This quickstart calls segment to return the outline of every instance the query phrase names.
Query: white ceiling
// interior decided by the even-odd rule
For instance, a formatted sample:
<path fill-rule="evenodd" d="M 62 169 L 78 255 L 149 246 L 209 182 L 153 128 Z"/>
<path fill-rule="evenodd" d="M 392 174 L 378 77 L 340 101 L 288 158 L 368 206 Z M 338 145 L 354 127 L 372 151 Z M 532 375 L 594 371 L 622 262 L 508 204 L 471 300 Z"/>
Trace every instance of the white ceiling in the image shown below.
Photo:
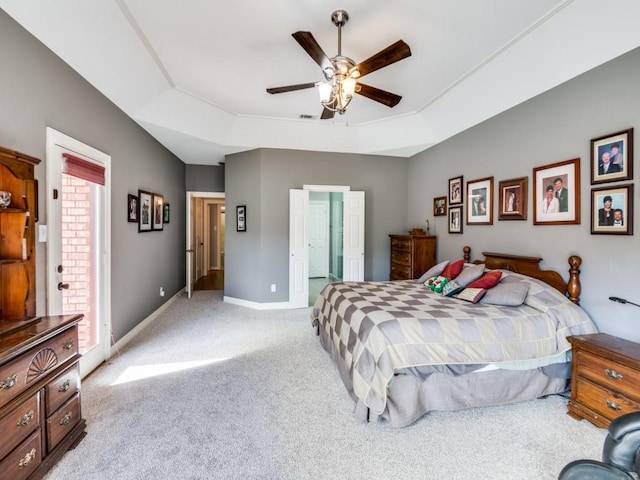
<path fill-rule="evenodd" d="M 217 164 L 226 154 L 263 147 L 402 156 L 410 156 L 640 45 L 640 1 L 634 0 L 313 0 L 0 0 L 0 7 L 33 34 L 186 164 Z M 336 55 L 338 30 L 330 21 L 332 11 L 345 8 L 351 18 L 342 31 L 342 53 L 359 62 L 402 38 L 411 48 L 413 56 L 366 76 L 365 83 L 403 96 L 402 101 L 393 109 L 356 95 L 347 113 L 332 120 L 301 120 L 300 114 L 319 116 L 322 110 L 315 88 L 270 96 L 265 88 L 323 80 L 321 70 L 290 35 L 297 30 L 310 31 L 329 57 Z"/>

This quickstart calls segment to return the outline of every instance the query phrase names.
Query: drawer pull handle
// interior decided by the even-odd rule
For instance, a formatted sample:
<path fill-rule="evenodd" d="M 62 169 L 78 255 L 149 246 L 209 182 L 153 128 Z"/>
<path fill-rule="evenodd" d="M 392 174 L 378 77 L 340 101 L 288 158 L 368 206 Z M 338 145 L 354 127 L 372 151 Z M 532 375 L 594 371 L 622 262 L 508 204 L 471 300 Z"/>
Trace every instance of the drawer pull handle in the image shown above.
<path fill-rule="evenodd" d="M 623 375 L 619 373 L 618 373 L 614 370 L 609 369 L 605 368 L 604 371 L 606 375 L 612 379 L 617 380 L 621 380 L 623 379 Z"/>
<path fill-rule="evenodd" d="M 33 419 L 34 415 L 34 412 L 35 411 L 31 410 L 23 416 L 17 423 L 18 428 L 19 427 L 23 427 L 28 425 Z"/>
<path fill-rule="evenodd" d="M 15 386 L 17 384 L 18 380 L 18 376 L 19 375 L 15 374 L 0 383 L 0 389 L 4 390 L 8 390 Z"/>
<path fill-rule="evenodd" d="M 18 465 L 20 469 L 24 468 L 29 466 L 35 458 L 36 454 L 36 449 L 32 447 L 32 450 L 26 454 L 26 456 L 22 459 L 20 461 Z"/>
<path fill-rule="evenodd" d="M 604 401 L 607 406 L 608 407 L 613 410 L 618 411 L 622 410 L 622 407 L 614 402 L 609 400 L 610 399 L 604 399 Z"/>
<path fill-rule="evenodd" d="M 72 412 L 68 412 L 67 414 L 62 417 L 59 423 L 61 425 L 68 425 L 72 418 Z"/>
<path fill-rule="evenodd" d="M 59 392 L 62 393 L 68 391 L 68 390 L 70 387 L 70 379 L 67 379 L 58 389 Z"/>
<path fill-rule="evenodd" d="M 67 340 L 63 345 L 63 349 L 68 350 L 72 349 L 74 344 L 73 340 Z"/>

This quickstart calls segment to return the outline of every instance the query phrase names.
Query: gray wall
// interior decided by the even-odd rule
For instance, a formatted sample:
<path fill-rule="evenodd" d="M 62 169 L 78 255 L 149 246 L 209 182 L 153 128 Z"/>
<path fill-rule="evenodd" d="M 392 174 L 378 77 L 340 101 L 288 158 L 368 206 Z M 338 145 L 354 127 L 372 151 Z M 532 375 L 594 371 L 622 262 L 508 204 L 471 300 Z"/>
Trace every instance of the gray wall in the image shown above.
<path fill-rule="evenodd" d="M 185 285 L 185 168 L 183 163 L 159 144 L 121 111 L 32 36 L 0 10 L 0 62 L 3 72 L 0 76 L 0 103 L 3 113 L 0 117 L 0 145 L 40 158 L 42 162 L 36 169 L 36 177 L 39 181 L 40 224 L 46 224 L 45 145 L 45 128 L 49 126 L 110 155 L 112 160 L 112 284 L 112 324 L 115 340 L 119 339 Z M 164 231 L 138 234 L 136 224 L 126 222 L 127 193 L 137 194 L 138 189 L 161 193 L 171 205 L 171 223 L 164 226 Z M 36 246 L 37 266 L 37 313 L 45 314 L 45 245 L 39 242 Z M 159 297 L 160 286 L 165 287 L 166 297 Z"/>
<path fill-rule="evenodd" d="M 198 165 L 186 165 L 185 178 L 186 191 L 201 192 L 225 192 L 225 166 L 223 164 L 218 166 Z"/>
<path fill-rule="evenodd" d="M 512 253 L 543 257 L 542 266 L 568 274 L 567 258 L 574 254 L 582 256 L 582 305 L 603 331 L 640 342 L 640 308 L 610 302 L 607 297 L 614 295 L 639 303 L 640 251 L 637 236 L 591 235 L 590 140 L 636 126 L 636 139 L 640 128 L 640 50 L 636 50 L 562 85 L 413 157 L 409 163 L 409 221 L 416 223 L 429 217 L 438 239 L 440 260 L 460 257 L 463 245 L 471 245 L 474 258 L 481 258 L 481 251 Z M 527 221 L 498 221 L 495 209 L 493 226 L 464 226 L 463 235 L 447 234 L 447 217 L 432 218 L 432 197 L 447 195 L 448 179 L 462 174 L 466 181 L 494 175 L 496 206 L 498 181 L 523 176 L 529 176 L 529 204 Z M 532 168 L 577 158 L 581 158 L 580 193 L 581 224 L 566 226 L 533 226 Z M 636 233 L 640 232 L 637 213 L 634 218 Z M 634 199 L 637 203 L 640 190 L 636 185 Z"/>
<path fill-rule="evenodd" d="M 228 218 L 226 241 L 225 295 L 255 302 L 288 302 L 289 274 L 289 190 L 293 188 L 301 189 L 305 184 L 322 185 L 348 185 L 352 190 L 365 191 L 365 280 L 387 280 L 389 275 L 389 234 L 407 232 L 407 159 L 393 157 L 357 155 L 270 149 L 261 150 L 231 155 L 226 158 L 226 199 Z M 247 233 L 238 233 L 235 228 L 235 209 L 237 205 L 247 205 Z M 270 293 L 270 285 L 276 283 L 276 293 Z"/>

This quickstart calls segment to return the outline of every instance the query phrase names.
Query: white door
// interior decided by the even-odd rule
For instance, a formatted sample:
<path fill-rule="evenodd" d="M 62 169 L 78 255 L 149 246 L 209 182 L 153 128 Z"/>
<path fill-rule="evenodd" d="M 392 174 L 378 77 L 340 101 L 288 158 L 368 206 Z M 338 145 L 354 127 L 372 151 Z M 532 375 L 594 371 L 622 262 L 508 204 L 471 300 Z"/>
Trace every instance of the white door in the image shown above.
<path fill-rule="evenodd" d="M 289 280 L 289 300 L 291 308 L 302 308 L 307 307 L 309 302 L 308 295 L 309 287 L 308 283 L 309 271 L 308 228 L 309 208 L 309 191 L 290 189 L 290 232 L 289 247 L 290 251 Z"/>
<path fill-rule="evenodd" d="M 350 191 L 344 193 L 344 240 L 343 281 L 364 281 L 364 231 L 365 223 L 364 218 L 365 196 L 365 192 Z"/>
<path fill-rule="evenodd" d="M 309 278 L 327 278 L 329 275 L 329 201 L 324 201 L 310 200 L 309 207 Z"/>
<path fill-rule="evenodd" d="M 110 156 L 52 129 L 47 127 L 47 171 L 46 175 L 47 247 L 47 315 L 82 313 L 84 317 L 79 326 L 80 371 L 82 378 L 110 357 L 110 184 Z"/>

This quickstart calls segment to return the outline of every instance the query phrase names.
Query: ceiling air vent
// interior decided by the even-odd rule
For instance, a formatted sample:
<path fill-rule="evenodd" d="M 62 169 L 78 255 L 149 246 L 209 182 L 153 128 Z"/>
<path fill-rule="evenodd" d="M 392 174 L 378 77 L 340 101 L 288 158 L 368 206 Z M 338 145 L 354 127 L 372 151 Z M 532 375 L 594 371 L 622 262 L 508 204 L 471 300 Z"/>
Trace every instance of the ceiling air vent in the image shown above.
<path fill-rule="evenodd" d="M 317 115 L 304 114 L 300 114 L 299 118 L 302 119 L 306 119 L 313 120 L 318 118 Z"/>

